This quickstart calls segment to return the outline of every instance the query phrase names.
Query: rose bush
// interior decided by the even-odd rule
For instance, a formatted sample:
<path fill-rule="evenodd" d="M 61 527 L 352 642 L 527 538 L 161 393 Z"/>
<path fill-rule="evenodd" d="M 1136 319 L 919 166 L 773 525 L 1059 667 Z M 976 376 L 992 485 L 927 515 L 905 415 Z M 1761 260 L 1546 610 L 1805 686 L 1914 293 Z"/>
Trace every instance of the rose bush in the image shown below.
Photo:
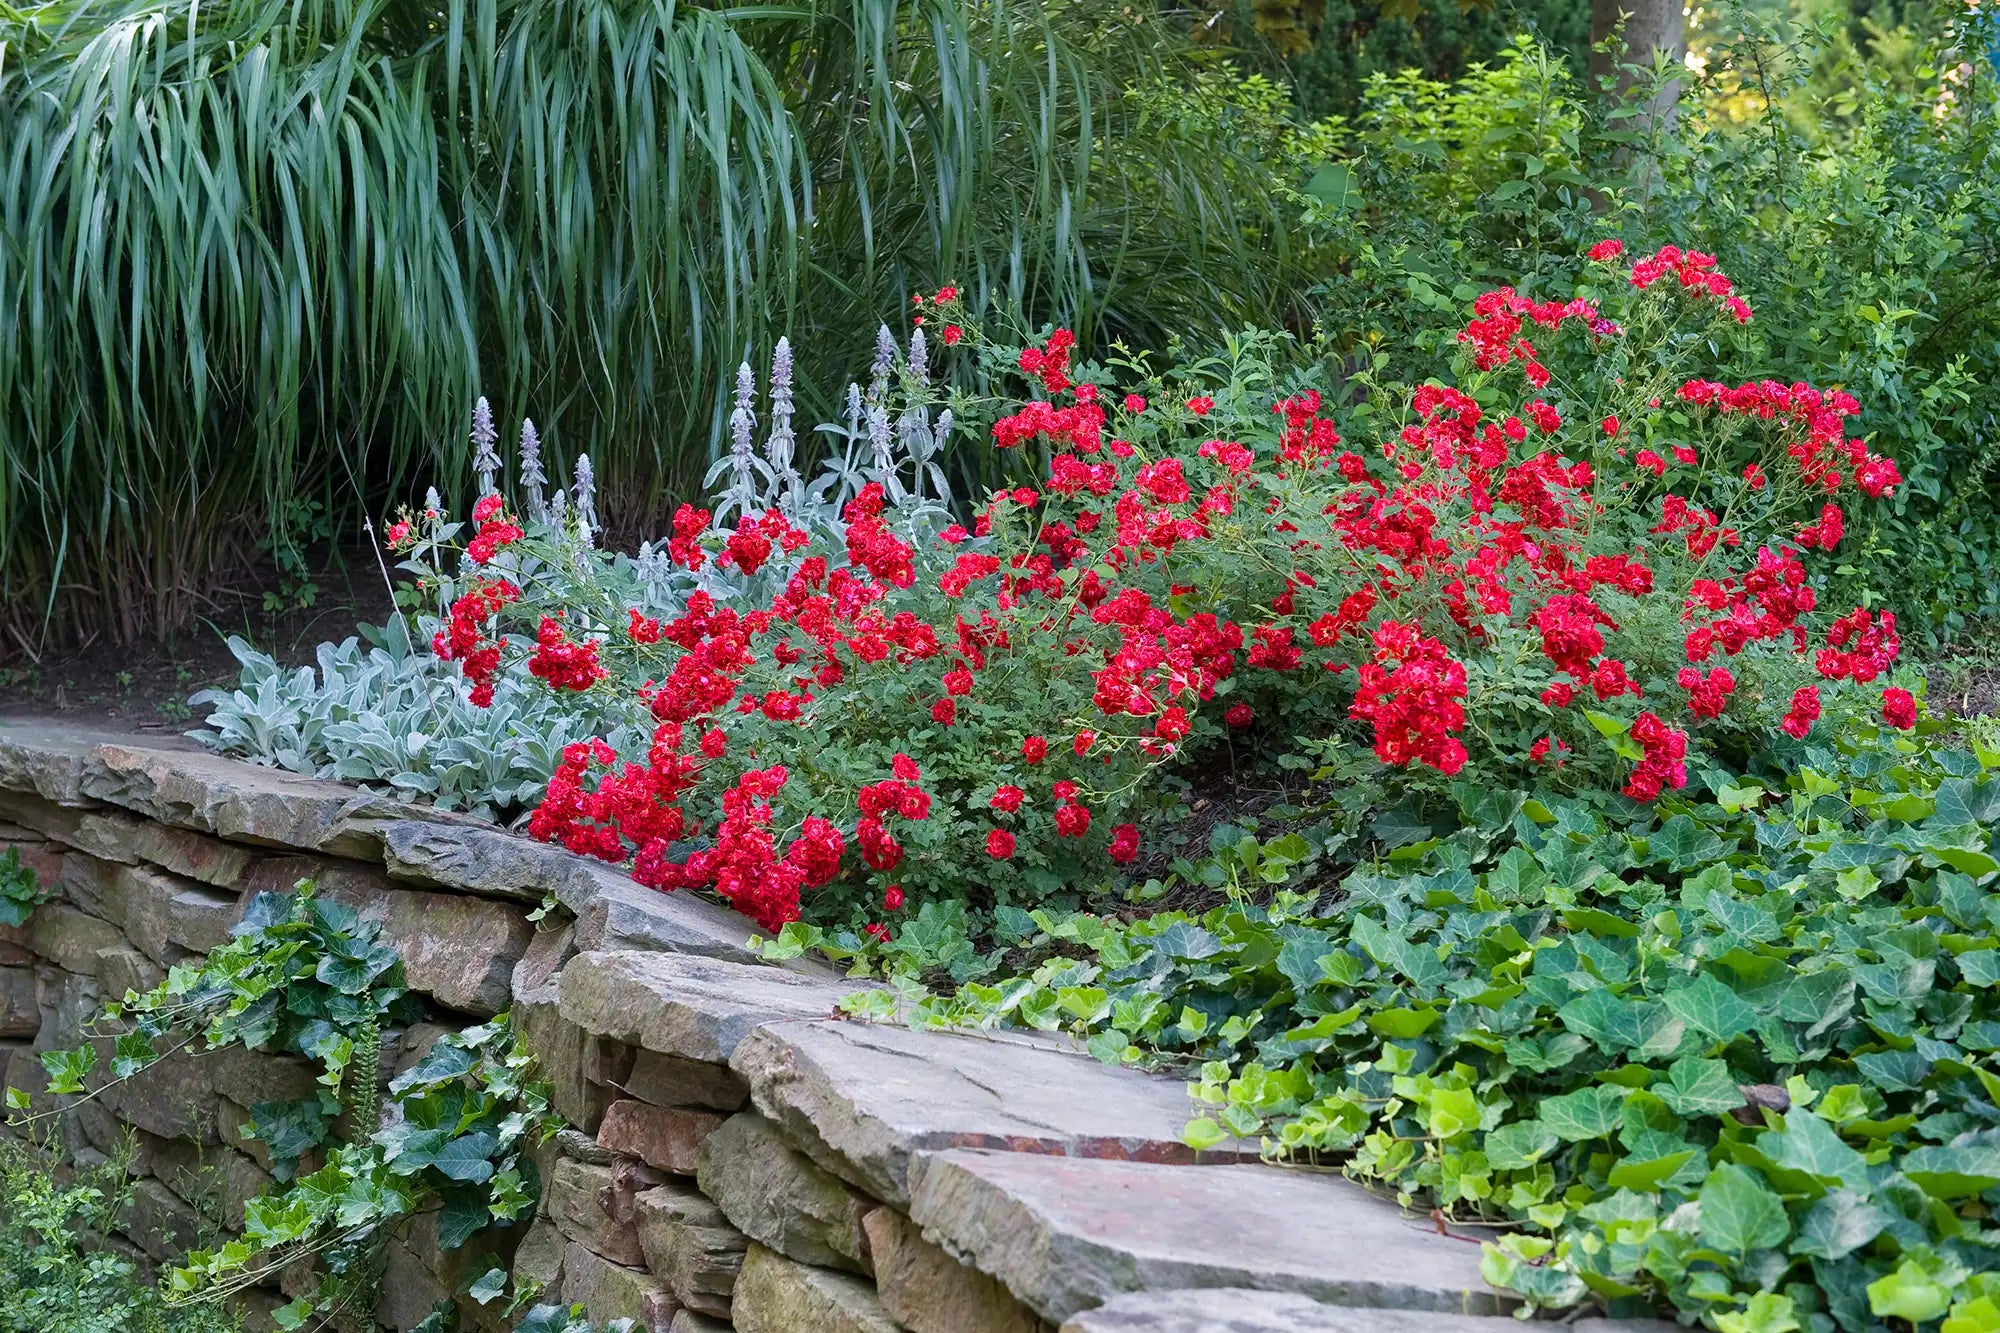
<path fill-rule="evenodd" d="M 678 615 L 652 616 L 587 576 L 559 529 L 531 539 L 496 492 L 480 500 L 436 653 L 460 663 L 478 701 L 517 642 L 532 642 L 527 668 L 553 691 L 612 695 L 653 729 L 643 755 L 602 743 L 570 745 L 529 825 L 535 836 L 633 866 L 637 879 L 663 889 L 710 888 L 773 930 L 803 914 L 889 933 L 896 905 L 950 896 L 990 908 L 1102 881 L 1141 854 L 1161 795 L 1153 771 L 1200 754 L 1231 730 L 1345 763 L 1358 744 L 1418 785 L 1471 771 L 1499 779 L 1537 770 L 1557 790 L 1609 785 L 1642 802 L 1684 785 L 1691 754 L 1741 755 L 1848 711 L 1907 721 L 1909 707 L 1876 684 L 1899 650 L 1892 614 L 1820 609 L 1808 562 L 1840 545 L 1847 505 L 1890 493 L 1897 467 L 1844 432 L 1856 400 L 1805 385 L 1711 379 L 1709 326 L 1752 316 L 1710 257 L 1669 247 L 1628 266 L 1612 239 L 1593 248 L 1594 277 L 1569 299 L 1533 300 L 1505 287 L 1480 296 L 1459 335 L 1462 375 L 1408 392 L 1364 379 L 1334 394 L 1282 369 L 1283 343 L 1246 339 L 1226 357 L 1163 373 L 1082 364 L 1063 330 L 1017 355 L 1034 397 L 993 410 L 993 446 L 1039 455 L 1038 482 L 993 493 L 964 526 L 904 512 L 880 478 L 853 495 L 837 524 L 814 527 L 775 505 L 720 530 L 694 505 L 676 516 L 670 558 L 689 572 L 717 565 L 756 582 L 734 599 L 696 590 Z"/>

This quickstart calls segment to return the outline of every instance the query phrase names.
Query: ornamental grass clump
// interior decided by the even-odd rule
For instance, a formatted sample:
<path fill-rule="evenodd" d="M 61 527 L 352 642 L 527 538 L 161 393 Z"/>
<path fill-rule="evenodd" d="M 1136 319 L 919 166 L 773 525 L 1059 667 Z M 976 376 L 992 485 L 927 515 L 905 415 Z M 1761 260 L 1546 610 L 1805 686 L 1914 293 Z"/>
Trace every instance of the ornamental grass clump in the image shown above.
<path fill-rule="evenodd" d="M 1857 401 L 1810 385 L 1712 380 L 1712 325 L 1749 321 L 1752 309 L 1708 256 L 1670 246 L 1631 264 L 1606 240 L 1583 287 L 1559 300 L 1497 288 L 1474 301 L 1454 384 L 1320 386 L 1284 367 L 1284 341 L 1251 336 L 1181 370 L 1087 363 L 1062 329 L 1017 354 L 1028 399 L 985 407 L 994 448 L 1015 452 L 1024 481 L 953 517 L 924 491 L 924 452 L 947 433 L 921 341 L 899 360 L 892 343 L 847 428 L 852 484 L 806 496 L 786 477 L 755 508 L 738 495 L 789 470 L 790 433 L 761 459 L 750 447 L 755 393 L 747 369 L 734 420 L 732 527 L 683 504 L 646 577 L 675 596 L 647 602 L 613 557 L 594 557 L 575 513 L 525 525 L 497 491 L 479 501 L 457 575 L 439 561 L 463 534 L 434 514 L 395 534 L 445 611 L 435 653 L 459 665 L 478 704 L 507 664 L 650 731 L 646 746 L 568 745 L 528 826 L 535 836 L 617 862 L 660 890 L 711 889 L 773 931 L 803 916 L 889 938 L 901 907 L 944 897 L 999 908 L 1102 882 L 1145 853 L 1163 803 L 1160 772 L 1202 756 L 1230 733 L 1421 791 L 1463 776 L 1652 800 L 1685 786 L 1690 762 L 1766 753 L 1862 712 L 1908 726 L 1915 701 L 1879 684 L 1900 650 L 1892 613 L 1820 608 L 1810 566 L 1842 542 L 1846 508 L 1893 492 L 1899 470 L 1845 431 Z M 991 356 L 945 290 L 918 312 L 945 327 L 944 346 Z M 884 445 L 893 418 L 903 453 Z"/>

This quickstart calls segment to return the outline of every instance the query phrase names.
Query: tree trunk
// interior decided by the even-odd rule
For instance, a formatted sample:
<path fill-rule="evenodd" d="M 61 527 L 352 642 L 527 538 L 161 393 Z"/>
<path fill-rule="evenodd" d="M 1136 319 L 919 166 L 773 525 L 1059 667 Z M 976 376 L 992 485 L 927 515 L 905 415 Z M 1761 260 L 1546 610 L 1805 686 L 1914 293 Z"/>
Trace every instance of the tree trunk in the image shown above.
<path fill-rule="evenodd" d="M 1602 87 L 1603 77 L 1616 75 L 1612 90 L 1621 96 L 1629 92 L 1635 80 L 1616 66 L 1627 63 L 1650 68 L 1656 51 L 1665 51 L 1676 64 L 1685 56 L 1684 0 L 1592 0 L 1590 34 L 1593 47 L 1589 67 L 1594 85 Z M 1653 111 L 1671 116 L 1680 91 L 1677 79 L 1662 89 L 1652 106 Z M 1623 52 L 1596 50 L 1616 31 L 1623 20 Z"/>

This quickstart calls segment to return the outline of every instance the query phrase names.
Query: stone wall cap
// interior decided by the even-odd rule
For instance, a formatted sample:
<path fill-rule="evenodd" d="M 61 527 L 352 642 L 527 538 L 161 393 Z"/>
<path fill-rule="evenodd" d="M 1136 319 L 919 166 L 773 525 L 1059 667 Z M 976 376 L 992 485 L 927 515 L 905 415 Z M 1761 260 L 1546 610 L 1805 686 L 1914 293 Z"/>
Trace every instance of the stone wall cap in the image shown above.
<path fill-rule="evenodd" d="M 1327 1305 L 1302 1295 L 1242 1288 L 1156 1290 L 1120 1296 L 1062 1323 L 1059 1333 L 1514 1333 L 1530 1327 L 1515 1318 Z M 1678 1325 L 1654 1320 L 1624 1321 L 1589 1319 L 1565 1326 L 1569 1333 L 1678 1333 Z"/>
<path fill-rule="evenodd" d="M 1189 1167 L 980 1150 L 956 1150 L 919 1156 L 911 1173 L 911 1215 L 932 1241 L 1001 1281 L 1025 1304 L 1058 1323 L 1131 1290 L 1244 1287 L 1301 1294 L 1329 1304 L 1459 1314 L 1505 1314 L 1518 1302 L 1483 1282 L 1479 1244 L 1438 1234 L 1430 1223 L 1340 1177 L 1325 1173 L 1255 1165 Z"/>
<path fill-rule="evenodd" d="M 746 1036 L 730 1063 L 749 1085 L 755 1105 L 825 1167 L 888 1202 L 908 1204 L 910 1163 L 917 1154 L 958 1147 L 1156 1162 L 1236 1161 L 1256 1157 L 1255 1145 L 1235 1144 L 1198 1156 L 1181 1138 L 1193 1111 L 1182 1081 L 1104 1065 L 1086 1054 L 1018 1034 L 947 1033 L 848 1021 L 773 1022 Z"/>
<path fill-rule="evenodd" d="M 713 1064 L 727 1064 L 741 1042 L 764 1023 L 832 1013 L 841 999 L 858 985 L 767 965 L 731 961 L 694 954 L 622 951 L 582 952 L 565 965 L 558 979 L 558 1007 L 563 1018 L 589 1033 L 660 1053 Z"/>

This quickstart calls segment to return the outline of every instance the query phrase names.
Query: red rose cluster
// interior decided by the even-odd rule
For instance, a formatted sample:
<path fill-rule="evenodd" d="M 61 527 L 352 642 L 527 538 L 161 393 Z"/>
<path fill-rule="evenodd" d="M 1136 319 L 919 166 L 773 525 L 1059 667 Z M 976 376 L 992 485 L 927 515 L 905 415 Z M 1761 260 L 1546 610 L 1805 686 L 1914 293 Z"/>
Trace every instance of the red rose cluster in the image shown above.
<path fill-rule="evenodd" d="M 1855 400 L 1803 386 L 1669 378 L 1583 394 L 1559 357 L 1594 357 L 1627 336 L 1592 300 L 1531 301 L 1504 287 L 1479 297 L 1461 334 L 1472 378 L 1415 390 L 1408 421 L 1366 452 L 1345 447 L 1324 400 L 1310 389 L 1271 395 L 1246 415 L 1241 391 L 1167 389 L 1187 410 L 1151 410 L 1144 395 L 1075 381 L 1075 340 L 1062 330 L 1018 357 L 1036 395 L 993 425 L 998 448 L 1046 451 L 1043 481 L 998 492 L 968 522 L 934 535 L 911 527 L 873 483 L 846 506 L 841 537 L 813 538 L 776 512 L 745 515 L 725 538 L 691 505 L 675 513 L 667 554 L 690 571 L 718 563 L 785 581 L 771 596 L 723 603 L 697 592 L 679 616 L 657 620 L 623 604 L 544 614 L 529 669 L 561 691 L 627 681 L 654 731 L 644 759 L 623 760 L 600 743 L 569 746 L 530 827 L 535 836 L 616 861 L 632 856 L 637 879 L 660 888 L 708 887 L 771 929 L 799 916 L 810 893 L 836 885 L 856 911 L 900 911 L 908 895 L 963 891 L 968 875 L 1015 893 L 1023 876 L 1137 862 L 1146 770 L 1252 723 L 1356 727 L 1382 764 L 1458 774 L 1475 764 L 1555 763 L 1569 782 L 1608 780 L 1639 801 L 1685 786 L 1690 745 L 1708 727 L 1811 735 L 1832 682 L 1878 680 L 1898 655 L 1894 617 L 1857 609 L 1820 632 L 1806 560 L 1843 540 L 1842 487 L 1876 498 L 1901 481 L 1895 465 L 1846 436 Z M 1609 302 L 1657 302 L 1675 318 L 1750 317 L 1710 257 L 1669 247 L 1636 263 Z M 521 593 L 503 580 L 475 583 L 435 645 L 490 696 L 501 644 L 486 629 Z M 1587 708 L 1620 717 L 1639 758 L 1612 769 Z M 489 557 L 517 541 L 497 503 L 478 520 Z M 1887 725 L 1914 726 L 1915 700 L 1892 688 L 1880 700 Z M 1697 449 L 1661 401 L 1719 438 Z M 1622 245 L 1607 240 L 1590 257 L 1621 263 Z M 1114 440 L 1100 398 L 1123 405 Z M 1742 440 L 1775 442 L 1745 465 Z"/>

